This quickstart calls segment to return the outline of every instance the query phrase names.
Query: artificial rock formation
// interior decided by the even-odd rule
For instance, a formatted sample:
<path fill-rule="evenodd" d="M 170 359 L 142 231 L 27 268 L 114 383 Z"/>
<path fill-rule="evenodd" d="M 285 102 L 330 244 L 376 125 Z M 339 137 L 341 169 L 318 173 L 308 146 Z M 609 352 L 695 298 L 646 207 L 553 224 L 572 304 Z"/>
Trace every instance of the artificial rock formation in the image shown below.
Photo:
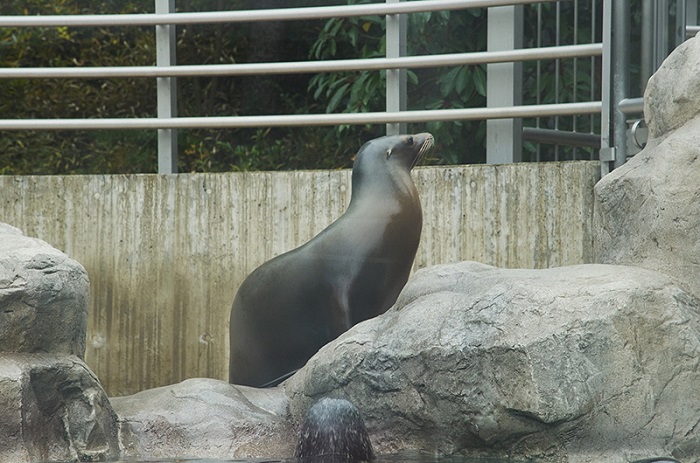
<path fill-rule="evenodd" d="M 644 98 L 645 102 L 644 108 L 645 120 L 649 128 L 649 138 L 659 138 L 680 127 L 700 114 L 700 76 L 697 72 L 700 68 L 700 33 L 693 38 L 686 41 L 674 50 L 650 79 L 645 90 Z"/>
<path fill-rule="evenodd" d="M 696 394 L 700 378 L 700 302 L 660 273 L 630 267 L 587 265 L 541 270 L 500 269 L 472 262 L 431 267 L 415 273 L 393 308 L 383 316 L 364 322 L 322 349 L 302 370 L 285 384 L 293 414 L 297 420 L 315 399 L 325 396 L 344 397 L 359 406 L 379 453 L 416 447 L 448 453 L 459 452 L 505 457 L 542 457 L 549 461 L 612 462 L 659 455 L 700 456 L 700 395 Z"/>
<path fill-rule="evenodd" d="M 323 348 L 298 373 L 279 387 L 263 390 L 229 385 L 220 381 L 199 379 L 112 400 L 120 419 L 129 456 L 154 457 L 197 456 L 201 458 L 290 457 L 293 450 L 295 432 L 312 403 L 323 396 L 348 399 L 358 407 L 367 424 L 377 454 L 415 450 L 507 458 L 542 458 L 549 462 L 620 463 L 653 456 L 672 455 L 683 461 L 692 461 L 700 455 L 700 397 L 696 392 L 700 377 L 700 301 L 665 276 L 645 269 L 605 265 L 584 265 L 543 270 L 498 269 L 471 261 L 422 269 L 412 277 L 394 307 L 384 315 L 360 324 Z"/>
<path fill-rule="evenodd" d="M 210 379 L 194 378 L 175 385 L 148 390 L 129 396 L 111 399 L 115 410 L 120 417 L 126 455 L 135 457 L 166 458 L 181 457 L 226 459 L 256 457 L 289 457 L 293 455 L 296 436 L 294 428 L 287 418 L 287 400 L 280 388 L 261 389 L 232 385 L 227 382 Z"/>
<path fill-rule="evenodd" d="M 89 302 L 89 283 L 87 273 L 82 265 L 41 240 L 24 236 L 20 230 L 7 224 L 0 223 L 0 352 L 23 352 L 27 353 L 42 352 L 71 354 L 83 358 L 85 349 L 88 306 Z"/>
<path fill-rule="evenodd" d="M 102 461 L 119 457 L 120 453 L 117 425 L 117 417 L 96 377 L 80 359 L 74 356 L 51 354 L 16 354 L 0 353 L 0 452 L 0 461 L 14 462 L 59 461 Z"/>
<path fill-rule="evenodd" d="M 33 461 L 98 461 L 117 458 L 120 454 L 116 415 L 96 377 L 82 360 L 85 347 L 89 284 L 85 269 L 78 263 L 41 240 L 27 237 L 15 228 L 0 222 L 0 461 L 26 462 Z"/>
<path fill-rule="evenodd" d="M 650 80 L 645 95 L 645 116 L 649 126 L 650 138 L 647 146 L 627 163 L 603 178 L 595 187 L 594 234 L 596 261 L 605 263 L 637 266 L 657 270 L 676 279 L 686 289 L 700 297 L 700 35 L 678 47 Z"/>

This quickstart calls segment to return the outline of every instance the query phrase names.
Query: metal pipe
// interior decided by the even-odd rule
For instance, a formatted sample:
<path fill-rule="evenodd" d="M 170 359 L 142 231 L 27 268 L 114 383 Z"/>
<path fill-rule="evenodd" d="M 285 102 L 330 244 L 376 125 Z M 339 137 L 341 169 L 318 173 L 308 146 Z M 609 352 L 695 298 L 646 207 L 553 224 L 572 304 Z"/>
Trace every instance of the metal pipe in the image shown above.
<path fill-rule="evenodd" d="M 320 61 L 203 65 L 186 65 L 166 67 L 146 66 L 111 67 L 67 67 L 45 68 L 0 68 L 0 78 L 110 78 L 133 77 L 175 77 L 232 75 L 230 76 L 315 73 L 326 72 L 434 67 L 496 63 L 561 58 L 601 56 L 603 44 L 584 44 L 568 46 L 536 48 L 504 51 L 447 54 L 406 57 Z"/>
<path fill-rule="evenodd" d="M 613 84 L 612 71 L 612 56 L 613 52 L 612 39 L 612 0 L 603 0 L 602 9 L 603 9 L 602 40 L 604 47 L 601 66 L 602 81 L 601 98 L 602 102 L 601 123 L 601 146 L 599 152 L 599 157 L 601 164 L 601 177 L 606 175 L 611 171 L 610 164 L 615 159 L 615 150 L 613 134 L 613 105 L 612 101 L 613 95 L 612 88 Z"/>
<path fill-rule="evenodd" d="M 545 144 L 562 145 L 583 147 L 600 148 L 600 135 L 588 133 L 583 133 L 566 131 L 531 127 L 524 127 L 522 133 L 522 140 Z"/>
<path fill-rule="evenodd" d="M 406 111 L 407 107 L 407 75 L 405 69 L 387 69 L 385 76 L 386 84 L 385 111 L 390 112 Z M 407 18 L 406 15 L 387 15 L 385 23 L 386 25 L 386 59 L 399 58 L 407 54 L 406 49 Z M 397 135 L 401 133 L 406 133 L 406 124 L 390 123 L 386 125 L 386 135 Z M 386 0 L 387 3 L 396 3 L 401 0 Z"/>
<path fill-rule="evenodd" d="M 626 115 L 643 113 L 644 109 L 644 100 L 643 96 L 638 98 L 626 98 L 622 100 L 618 103 L 618 109 Z"/>
<path fill-rule="evenodd" d="M 486 125 L 486 163 L 491 164 L 497 164 L 518 162 L 522 161 L 522 119 L 498 120 L 489 119 Z M 522 104 L 522 64 L 518 62 L 509 62 L 498 64 L 489 64 L 486 71 L 488 78 L 486 84 L 486 105 L 490 108 L 517 106 Z M 523 8 L 519 6 L 489 8 L 487 22 L 487 50 L 492 51 L 516 50 L 522 48 L 523 40 Z"/>
<path fill-rule="evenodd" d="M 681 1 L 677 0 L 675 7 L 676 11 L 675 18 L 675 26 L 674 30 L 675 42 L 675 47 L 679 46 L 682 43 L 686 40 L 686 33 L 685 28 L 687 24 L 687 12 L 686 8 L 685 1 Z"/>
<path fill-rule="evenodd" d="M 618 103 L 627 97 L 629 92 L 630 58 L 629 50 L 630 30 L 630 0 L 614 0 L 613 5 L 613 43 L 612 76 L 613 80 L 612 89 L 613 94 L 612 121 L 614 130 L 613 137 L 615 151 L 614 168 L 620 167 L 626 162 L 627 150 L 627 126 L 625 114 L 617 108 Z"/>
<path fill-rule="evenodd" d="M 600 101 L 589 102 L 488 108 L 473 108 L 396 112 L 315 114 L 309 115 L 286 115 L 223 117 L 184 117 L 167 119 L 149 118 L 60 119 L 8 119 L 0 120 L 0 130 L 88 130 L 119 129 L 216 128 L 325 126 L 347 124 L 375 124 L 442 121 L 542 117 L 558 115 L 575 115 L 600 113 L 603 105 Z"/>
<path fill-rule="evenodd" d="M 642 0 L 641 23 L 640 29 L 641 37 L 640 83 L 641 94 L 644 93 L 648 80 L 655 71 L 654 62 L 654 0 Z"/>
<path fill-rule="evenodd" d="M 321 19 L 373 15 L 387 15 L 489 7 L 538 3 L 542 1 L 557 1 L 555 0 L 419 0 L 410 2 L 352 5 L 321 7 L 287 8 L 260 10 L 228 11 L 161 14 L 66 15 L 62 16 L 0 16 L 0 27 L 80 27 L 103 26 L 141 26 L 219 23 Z"/>
<path fill-rule="evenodd" d="M 158 129 L 158 173 L 166 174 L 177 173 L 178 165 L 178 138 L 176 129 Z M 168 68 L 176 64 L 176 25 L 161 25 L 155 27 L 156 45 L 156 67 Z M 158 118 L 172 118 L 177 117 L 177 83 L 175 77 L 158 77 L 157 82 L 157 106 Z M 169 13 L 175 10 L 175 0 L 155 0 L 156 13 Z"/>

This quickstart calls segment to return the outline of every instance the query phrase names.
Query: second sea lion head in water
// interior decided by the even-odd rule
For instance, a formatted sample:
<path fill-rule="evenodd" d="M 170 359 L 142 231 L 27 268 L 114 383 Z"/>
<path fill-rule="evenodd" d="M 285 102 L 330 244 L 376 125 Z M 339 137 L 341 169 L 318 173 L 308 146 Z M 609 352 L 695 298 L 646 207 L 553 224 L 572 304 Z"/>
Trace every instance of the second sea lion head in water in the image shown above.
<path fill-rule="evenodd" d="M 358 409 L 350 402 L 344 399 L 322 398 L 309 409 L 300 429 L 295 453 L 295 457 L 304 463 L 359 462 L 368 462 L 374 459 L 374 453 L 365 424 Z"/>
<path fill-rule="evenodd" d="M 257 387 L 275 385 L 303 366 L 318 350 L 357 323 L 382 314 L 393 305 L 408 279 L 419 244 L 422 226 L 422 211 L 418 191 L 411 178 L 410 171 L 434 145 L 433 135 L 422 133 L 414 135 L 385 136 L 365 143 L 356 155 L 352 173 L 352 193 L 350 203 L 344 214 L 305 244 L 266 262 L 251 273 L 240 286 L 234 300 L 230 321 L 230 382 Z"/>

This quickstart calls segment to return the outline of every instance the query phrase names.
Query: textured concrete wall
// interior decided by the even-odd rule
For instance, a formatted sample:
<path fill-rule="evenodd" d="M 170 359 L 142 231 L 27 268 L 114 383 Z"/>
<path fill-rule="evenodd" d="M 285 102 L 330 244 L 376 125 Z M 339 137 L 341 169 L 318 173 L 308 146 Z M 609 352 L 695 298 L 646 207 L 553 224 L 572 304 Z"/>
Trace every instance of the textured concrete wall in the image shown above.
<path fill-rule="evenodd" d="M 173 175 L 0 177 L 0 220 L 20 228 L 26 235 L 41 238 L 86 266 L 92 284 L 86 359 L 110 395 L 123 395 L 193 377 L 228 378 L 228 315 L 235 291 L 247 274 L 266 260 L 305 242 L 342 214 L 350 198 L 350 171 L 320 171 Z M 417 168 L 413 175 L 421 194 L 424 212 L 423 236 L 416 260 L 416 267 L 471 259 L 500 267 L 540 268 L 592 262 L 591 224 L 594 185 L 600 176 L 598 162 L 560 163 Z"/>

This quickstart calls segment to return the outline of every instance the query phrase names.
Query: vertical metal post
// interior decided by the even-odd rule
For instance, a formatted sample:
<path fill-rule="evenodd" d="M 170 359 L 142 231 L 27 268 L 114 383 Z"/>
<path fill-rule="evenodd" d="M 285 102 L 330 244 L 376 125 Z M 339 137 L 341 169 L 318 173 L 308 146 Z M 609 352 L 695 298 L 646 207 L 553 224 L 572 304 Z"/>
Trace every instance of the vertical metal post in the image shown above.
<path fill-rule="evenodd" d="M 643 94 L 649 79 L 656 69 L 654 61 L 654 46 L 655 40 L 654 35 L 654 15 L 655 11 L 654 6 L 654 0 L 642 0 L 641 25 L 640 29 L 641 37 L 641 53 L 640 76 L 640 83 L 641 93 Z"/>
<path fill-rule="evenodd" d="M 685 27 L 687 23 L 686 10 L 686 4 L 685 0 L 677 0 L 676 3 L 675 28 L 675 46 L 677 47 L 686 40 L 686 31 Z"/>
<path fill-rule="evenodd" d="M 669 52 L 669 35 L 668 31 L 669 13 L 670 9 L 668 0 L 655 0 L 656 11 L 655 14 L 655 25 L 654 29 L 655 35 L 654 62 L 654 71 L 659 68 L 663 61 L 667 56 Z"/>
<path fill-rule="evenodd" d="M 177 129 L 158 129 L 158 173 L 177 173 L 178 156 Z M 174 66 L 176 62 L 176 25 L 157 25 L 156 30 L 156 52 L 157 66 Z M 175 77 L 158 77 L 157 82 L 157 94 L 158 118 L 172 118 L 177 117 L 177 86 Z M 163 14 L 175 12 L 175 0 L 155 0 L 155 14 Z"/>
<path fill-rule="evenodd" d="M 610 164 L 615 158 L 615 149 L 613 139 L 613 132 L 612 115 L 613 111 L 612 94 L 613 77 L 612 72 L 612 52 L 613 48 L 612 39 L 612 0 L 603 0 L 603 10 L 602 39 L 603 46 L 602 57 L 602 67 L 601 71 L 602 77 L 601 101 L 602 103 L 601 126 L 601 146 L 599 151 L 599 155 L 601 168 L 601 177 L 607 175 L 611 170 Z"/>
<path fill-rule="evenodd" d="M 522 48 L 523 36 L 523 6 L 514 6 L 492 7 L 488 9 L 488 32 L 487 47 L 488 51 L 512 50 Z M 522 119 L 517 119 L 487 120 L 487 163 L 492 164 L 520 162 L 522 158 Z M 500 63 L 487 65 L 487 107 L 495 107 L 516 106 L 522 104 L 522 63 Z"/>
<path fill-rule="evenodd" d="M 390 70 L 386 70 L 386 112 L 397 112 L 406 110 L 407 88 L 406 69 L 394 69 Z M 394 58 L 406 55 L 406 15 L 386 15 L 386 58 Z M 395 135 L 406 132 L 406 123 L 389 123 L 385 125 L 387 135 Z M 386 0 L 387 3 L 397 3 L 401 0 Z"/>
<path fill-rule="evenodd" d="M 676 29 L 676 46 L 677 46 L 684 42 L 687 38 L 686 26 L 693 25 L 697 25 L 698 0 L 677 0 Z"/>
<path fill-rule="evenodd" d="M 698 25 L 698 0 L 685 0 L 686 12 L 686 26 L 691 25 Z"/>
<path fill-rule="evenodd" d="M 628 97 L 629 91 L 630 61 L 629 45 L 630 37 L 630 0 L 615 0 L 613 8 L 613 57 L 612 61 L 613 81 L 612 91 L 613 93 L 612 108 L 614 131 L 613 137 L 615 152 L 614 167 L 616 168 L 626 163 L 627 149 L 627 124 L 625 114 L 620 111 L 618 107 L 619 102 Z"/>

